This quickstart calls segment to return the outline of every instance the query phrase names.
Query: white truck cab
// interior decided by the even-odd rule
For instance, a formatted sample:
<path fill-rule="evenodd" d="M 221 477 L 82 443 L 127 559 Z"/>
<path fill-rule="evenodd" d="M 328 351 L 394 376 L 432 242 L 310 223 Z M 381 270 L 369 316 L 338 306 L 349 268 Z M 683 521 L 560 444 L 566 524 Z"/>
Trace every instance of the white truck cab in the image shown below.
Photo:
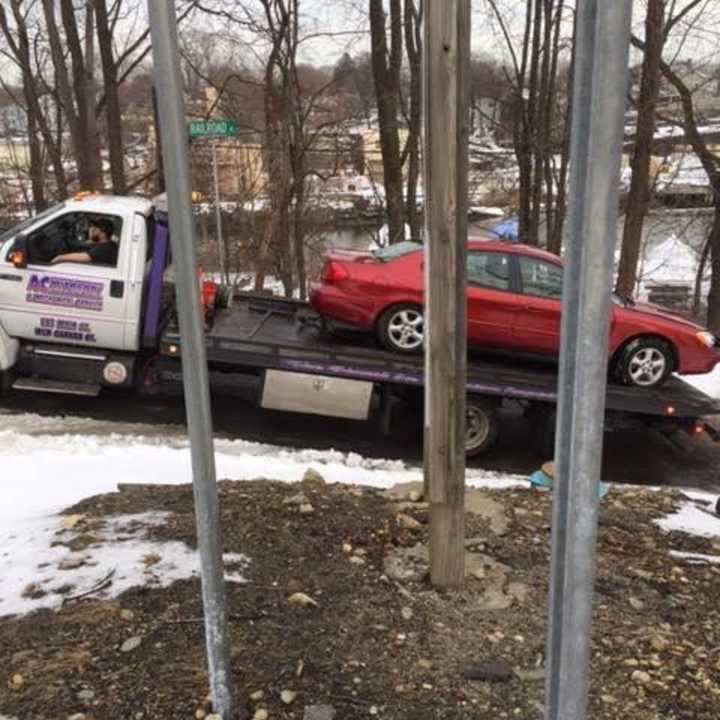
<path fill-rule="evenodd" d="M 81 355 L 89 357 L 85 348 L 98 350 L 97 357 L 107 358 L 110 352 L 135 353 L 140 347 L 144 276 L 149 255 L 148 228 L 153 216 L 153 204 L 144 198 L 81 193 L 0 235 L 0 371 L 6 371 L 14 365 L 23 347 L 42 346 L 44 353 L 53 352 L 52 346 L 62 346 L 66 349 L 54 351 L 56 355 L 71 354 L 67 348 L 77 348 Z M 112 223 L 112 242 L 117 244 L 117 260 L 115 264 L 105 263 L 56 261 L 57 256 L 80 252 L 89 245 L 88 226 L 99 218 Z"/>

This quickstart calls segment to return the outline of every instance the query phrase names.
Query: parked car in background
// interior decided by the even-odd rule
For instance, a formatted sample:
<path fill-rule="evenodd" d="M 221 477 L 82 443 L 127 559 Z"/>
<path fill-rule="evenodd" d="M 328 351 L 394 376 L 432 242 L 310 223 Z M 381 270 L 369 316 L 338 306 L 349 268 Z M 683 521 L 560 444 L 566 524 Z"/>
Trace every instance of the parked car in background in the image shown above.
<path fill-rule="evenodd" d="M 556 357 L 559 352 L 563 266 L 561 259 L 550 253 L 530 246 L 478 239 L 469 239 L 467 260 L 467 329 L 469 346 L 480 350 L 509 352 L 525 356 Z M 333 251 L 326 259 L 319 282 L 312 287 L 310 301 L 317 312 L 333 324 L 374 333 L 385 348 L 394 352 L 408 354 L 421 352 L 424 338 L 424 250 L 418 243 L 404 242 L 372 252 Z M 720 360 L 720 340 L 696 324 L 660 308 L 614 297 L 611 313 L 609 353 L 611 376 L 627 384 L 645 387 L 659 387 L 672 373 L 697 374 L 710 372 Z"/>

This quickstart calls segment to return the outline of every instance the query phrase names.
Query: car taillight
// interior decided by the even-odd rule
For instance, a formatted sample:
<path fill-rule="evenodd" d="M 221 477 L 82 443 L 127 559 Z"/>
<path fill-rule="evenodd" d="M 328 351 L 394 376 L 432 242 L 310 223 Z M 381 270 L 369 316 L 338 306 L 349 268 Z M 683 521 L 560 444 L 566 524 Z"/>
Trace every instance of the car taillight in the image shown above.
<path fill-rule="evenodd" d="M 322 282 L 328 284 L 332 284 L 349 277 L 349 273 L 345 267 L 341 264 L 333 261 L 326 261 L 325 265 L 324 265 L 321 277 Z"/>

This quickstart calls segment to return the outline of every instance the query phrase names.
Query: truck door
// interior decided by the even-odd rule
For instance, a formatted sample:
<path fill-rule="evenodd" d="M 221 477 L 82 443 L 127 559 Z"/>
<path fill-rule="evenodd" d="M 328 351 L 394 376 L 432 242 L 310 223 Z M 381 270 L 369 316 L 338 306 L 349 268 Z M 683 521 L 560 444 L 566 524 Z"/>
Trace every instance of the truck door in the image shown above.
<path fill-rule="evenodd" d="M 132 228 L 120 216 L 82 212 L 64 212 L 26 230 L 25 239 L 27 266 L 21 269 L 14 266 L 11 258 L 15 245 L 4 247 L 0 261 L 0 316 L 6 332 L 13 337 L 29 340 L 123 350 L 128 349 L 126 332 L 128 293 L 127 280 Z M 101 218 L 112 221 L 113 230 L 112 242 L 119 244 L 115 265 L 74 262 L 51 263 L 57 255 L 81 251 L 88 242 L 88 228 L 92 220 Z"/>

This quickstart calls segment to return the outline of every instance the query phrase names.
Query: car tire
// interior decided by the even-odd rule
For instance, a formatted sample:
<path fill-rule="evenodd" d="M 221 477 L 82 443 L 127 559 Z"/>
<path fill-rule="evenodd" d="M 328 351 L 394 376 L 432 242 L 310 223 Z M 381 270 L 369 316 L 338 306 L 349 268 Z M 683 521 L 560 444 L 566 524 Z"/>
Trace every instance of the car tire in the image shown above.
<path fill-rule="evenodd" d="M 424 317 L 423 308 L 417 305 L 406 303 L 392 306 L 383 312 L 378 323 L 378 338 L 383 347 L 393 352 L 408 355 L 414 355 L 422 352 L 424 343 Z"/>
<path fill-rule="evenodd" d="M 500 420 L 497 402 L 490 399 L 478 396 L 468 396 L 466 400 L 466 430 L 465 453 L 467 458 L 472 458 L 488 451 L 493 447 L 499 437 Z"/>
<path fill-rule="evenodd" d="M 675 369 L 675 360 L 673 351 L 670 345 L 660 338 L 650 337 L 641 337 L 630 342 L 621 352 L 617 366 L 617 373 L 621 381 L 628 385 L 638 387 L 653 388 L 661 386 Z"/>

